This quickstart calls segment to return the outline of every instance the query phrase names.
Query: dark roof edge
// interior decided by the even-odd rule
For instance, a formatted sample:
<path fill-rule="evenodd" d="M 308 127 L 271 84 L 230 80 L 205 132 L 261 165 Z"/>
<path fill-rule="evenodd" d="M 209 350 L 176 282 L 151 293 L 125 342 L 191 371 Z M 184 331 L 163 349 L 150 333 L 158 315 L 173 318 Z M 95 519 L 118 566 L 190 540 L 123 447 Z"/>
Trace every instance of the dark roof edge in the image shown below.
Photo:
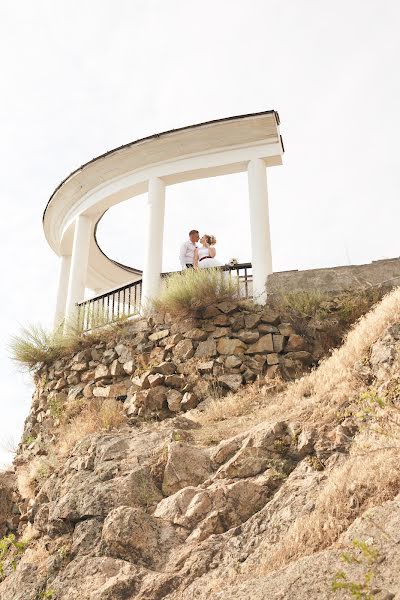
<path fill-rule="evenodd" d="M 76 173 L 82 170 L 89 165 L 94 162 L 127 147 L 132 146 L 145 141 L 158 138 L 164 135 L 191 129 L 215 123 L 229 121 L 242 118 L 253 117 L 270 114 L 274 114 L 278 127 L 280 124 L 280 120 L 278 112 L 273 110 L 259 112 L 239 115 L 217 119 L 178 128 L 169 130 L 163 132 L 150 135 L 122 145 L 98 156 L 85 163 L 73 171 L 65 178 L 61 182 L 55 189 L 51 195 L 47 203 L 43 213 L 42 222 L 44 222 L 46 212 L 53 198 L 58 191 L 64 184 L 71 177 Z"/>

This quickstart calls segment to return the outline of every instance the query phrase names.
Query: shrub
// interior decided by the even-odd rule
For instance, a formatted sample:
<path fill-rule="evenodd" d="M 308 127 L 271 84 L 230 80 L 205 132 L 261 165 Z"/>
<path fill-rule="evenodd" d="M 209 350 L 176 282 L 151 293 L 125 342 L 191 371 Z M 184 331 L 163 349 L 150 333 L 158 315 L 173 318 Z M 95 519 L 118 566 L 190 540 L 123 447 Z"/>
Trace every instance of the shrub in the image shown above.
<path fill-rule="evenodd" d="M 154 308 L 163 312 L 168 312 L 174 315 L 186 315 L 205 307 L 226 300 L 233 300 L 239 298 L 239 290 L 237 280 L 219 269 L 187 269 L 186 271 L 174 273 L 165 278 L 162 283 L 162 288 L 159 297 L 153 301 Z"/>
<path fill-rule="evenodd" d="M 40 325 L 29 325 L 22 329 L 20 335 L 12 336 L 9 345 L 12 359 L 24 367 L 30 369 L 35 367 L 42 363 L 48 364 L 56 360 L 61 357 L 65 348 L 67 341 L 62 334 L 61 328 L 51 333 Z"/>
<path fill-rule="evenodd" d="M 365 541 L 353 540 L 353 545 L 356 551 L 346 552 L 342 553 L 341 558 L 342 562 L 348 565 L 358 564 L 362 567 L 362 581 L 354 581 L 350 579 L 348 574 L 342 570 L 337 572 L 332 583 L 332 590 L 335 592 L 345 591 L 349 593 L 351 597 L 357 600 L 372 600 L 375 596 L 372 585 L 375 575 L 375 568 L 379 558 L 379 551 Z"/>
<path fill-rule="evenodd" d="M 282 293 L 276 298 L 274 303 L 282 309 L 290 312 L 301 318 L 318 318 L 323 319 L 328 315 L 328 311 L 324 308 L 323 303 L 327 302 L 329 298 L 327 294 L 317 290 L 299 290 L 294 292 Z"/>

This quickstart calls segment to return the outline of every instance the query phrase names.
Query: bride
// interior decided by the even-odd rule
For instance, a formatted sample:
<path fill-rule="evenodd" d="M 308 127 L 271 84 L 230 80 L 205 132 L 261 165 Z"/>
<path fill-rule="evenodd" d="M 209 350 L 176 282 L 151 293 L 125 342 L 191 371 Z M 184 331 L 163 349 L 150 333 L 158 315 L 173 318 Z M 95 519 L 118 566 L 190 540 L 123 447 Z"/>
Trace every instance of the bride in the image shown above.
<path fill-rule="evenodd" d="M 216 238 L 212 235 L 204 234 L 200 241 L 202 247 L 196 249 L 194 255 L 194 269 L 200 269 L 213 268 L 222 266 L 222 264 L 215 258 L 216 254 L 216 250 L 214 247 L 216 243 Z"/>

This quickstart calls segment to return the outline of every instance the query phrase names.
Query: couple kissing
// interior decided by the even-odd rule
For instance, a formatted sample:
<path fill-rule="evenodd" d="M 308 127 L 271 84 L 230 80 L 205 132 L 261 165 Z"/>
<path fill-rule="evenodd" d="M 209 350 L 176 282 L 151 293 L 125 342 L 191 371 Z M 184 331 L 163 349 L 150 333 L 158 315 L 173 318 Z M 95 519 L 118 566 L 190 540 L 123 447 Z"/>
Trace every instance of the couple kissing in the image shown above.
<path fill-rule="evenodd" d="M 223 265 L 216 258 L 216 248 L 215 250 L 216 239 L 213 235 L 205 234 L 200 238 L 199 231 L 194 229 L 189 232 L 189 239 L 182 244 L 179 257 L 182 270 L 190 268 L 201 269 L 219 267 Z"/>

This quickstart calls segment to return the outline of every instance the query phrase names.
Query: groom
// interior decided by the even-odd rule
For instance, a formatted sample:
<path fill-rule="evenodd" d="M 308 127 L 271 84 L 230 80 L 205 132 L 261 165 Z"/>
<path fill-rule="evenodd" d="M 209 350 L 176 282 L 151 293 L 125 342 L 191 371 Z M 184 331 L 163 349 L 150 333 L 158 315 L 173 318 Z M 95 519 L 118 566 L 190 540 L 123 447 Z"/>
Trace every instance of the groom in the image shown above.
<path fill-rule="evenodd" d="M 189 233 L 189 239 L 182 244 L 179 257 L 182 269 L 193 268 L 194 258 L 194 253 L 197 246 L 197 242 L 200 240 L 199 231 L 195 230 L 191 230 Z"/>

